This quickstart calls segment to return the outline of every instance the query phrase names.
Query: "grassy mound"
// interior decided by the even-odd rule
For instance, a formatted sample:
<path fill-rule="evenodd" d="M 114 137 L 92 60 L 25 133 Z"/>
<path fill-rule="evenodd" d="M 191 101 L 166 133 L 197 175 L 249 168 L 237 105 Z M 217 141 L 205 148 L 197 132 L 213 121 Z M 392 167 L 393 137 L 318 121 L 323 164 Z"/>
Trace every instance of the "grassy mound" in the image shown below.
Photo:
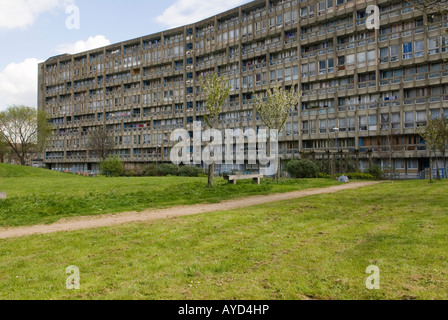
<path fill-rule="evenodd" d="M 5 178 L 28 177 L 40 177 L 61 176 L 62 173 L 44 169 L 28 167 L 24 166 L 16 165 L 4 164 L 0 164 L 0 178 Z"/>

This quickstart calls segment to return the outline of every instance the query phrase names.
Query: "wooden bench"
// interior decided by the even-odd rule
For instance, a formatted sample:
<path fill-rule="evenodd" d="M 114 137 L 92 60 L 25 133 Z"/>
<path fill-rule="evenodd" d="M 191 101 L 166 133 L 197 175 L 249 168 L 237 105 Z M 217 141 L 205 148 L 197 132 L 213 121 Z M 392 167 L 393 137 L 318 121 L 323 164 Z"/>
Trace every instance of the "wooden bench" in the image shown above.
<path fill-rule="evenodd" d="M 240 175 L 225 175 L 223 178 L 230 182 L 228 183 L 236 184 L 237 179 L 238 180 L 246 180 L 251 179 L 258 184 L 260 184 L 260 179 L 263 178 L 263 175 L 257 174 L 252 174 L 246 175 L 242 174 Z"/>

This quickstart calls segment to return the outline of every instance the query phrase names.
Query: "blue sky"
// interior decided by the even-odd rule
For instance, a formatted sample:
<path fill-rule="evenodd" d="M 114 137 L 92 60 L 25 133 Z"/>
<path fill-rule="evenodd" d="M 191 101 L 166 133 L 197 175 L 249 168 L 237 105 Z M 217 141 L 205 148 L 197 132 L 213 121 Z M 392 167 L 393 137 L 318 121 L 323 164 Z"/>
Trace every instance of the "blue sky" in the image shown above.
<path fill-rule="evenodd" d="M 242 4 L 250 2 L 249 0 L 166 0 L 162 1 L 146 0 L 20 0 L 0 0 L 0 40 L 2 50 L 0 52 L 0 110 L 4 110 L 8 105 L 17 104 L 23 104 L 36 107 L 37 103 L 37 63 L 55 55 L 65 52 L 73 53 L 150 34 L 197 21 Z M 67 29 L 66 22 L 74 12 L 66 13 L 66 9 L 75 5 L 79 10 L 79 29 Z"/>

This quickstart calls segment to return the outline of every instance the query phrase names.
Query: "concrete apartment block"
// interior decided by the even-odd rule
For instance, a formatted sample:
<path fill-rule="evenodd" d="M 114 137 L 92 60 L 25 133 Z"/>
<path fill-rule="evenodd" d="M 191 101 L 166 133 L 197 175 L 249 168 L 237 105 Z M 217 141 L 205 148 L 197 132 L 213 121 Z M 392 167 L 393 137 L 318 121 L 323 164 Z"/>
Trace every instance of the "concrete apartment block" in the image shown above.
<path fill-rule="evenodd" d="M 263 127 L 253 108 L 252 93 L 261 93 L 277 85 L 303 92 L 302 102 L 293 110 L 280 138 L 280 155 L 282 159 L 307 158 L 320 162 L 325 168 L 335 157 L 338 171 L 366 168 L 373 163 L 388 167 L 390 158 L 401 177 L 416 177 L 429 166 L 429 154 L 416 128 L 427 121 L 427 117 L 448 116 L 448 69 L 443 60 L 448 58 L 445 35 L 439 24 L 447 25 L 446 17 L 435 14 L 424 14 L 401 1 L 309 0 L 258 0 L 196 23 L 78 54 L 53 57 L 39 65 L 39 108 L 49 113 L 54 131 L 48 142 L 44 162 L 50 169 L 81 171 L 95 170 L 100 159 L 88 149 L 88 140 L 93 131 L 106 129 L 115 143 L 114 152 L 129 166 L 154 162 L 169 162 L 170 149 L 175 143 L 169 141 L 170 133 L 178 127 L 193 131 L 193 121 L 202 121 L 206 111 L 204 94 L 199 86 L 199 78 L 209 72 L 227 76 L 233 88 L 220 118 L 218 128 L 259 128 Z M 378 4 L 380 12 L 380 29 L 368 29 L 366 25 L 366 7 Z M 255 170 L 257 165 L 218 165 L 217 170 L 226 172 L 235 169 L 241 171 Z"/>

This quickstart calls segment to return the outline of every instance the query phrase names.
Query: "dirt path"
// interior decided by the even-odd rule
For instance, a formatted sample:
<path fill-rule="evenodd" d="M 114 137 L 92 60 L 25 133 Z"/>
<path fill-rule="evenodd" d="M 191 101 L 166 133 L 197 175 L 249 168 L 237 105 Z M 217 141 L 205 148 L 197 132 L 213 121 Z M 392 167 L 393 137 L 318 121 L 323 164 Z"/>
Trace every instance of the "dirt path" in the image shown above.
<path fill-rule="evenodd" d="M 224 201 L 219 203 L 211 204 L 201 204 L 175 207 L 164 209 L 153 209 L 140 212 L 129 212 L 97 216 L 81 217 L 70 219 L 62 219 L 58 222 L 50 225 L 39 225 L 23 227 L 0 229 L 0 239 L 3 239 L 49 233 L 80 230 L 87 229 L 112 226 L 130 223 L 146 222 L 161 219 L 166 219 L 203 213 L 229 210 L 241 208 L 273 202 L 300 198 L 313 195 L 334 193 L 340 191 L 374 185 L 381 182 L 355 182 L 326 188 L 310 189 L 279 194 L 265 195 Z"/>

